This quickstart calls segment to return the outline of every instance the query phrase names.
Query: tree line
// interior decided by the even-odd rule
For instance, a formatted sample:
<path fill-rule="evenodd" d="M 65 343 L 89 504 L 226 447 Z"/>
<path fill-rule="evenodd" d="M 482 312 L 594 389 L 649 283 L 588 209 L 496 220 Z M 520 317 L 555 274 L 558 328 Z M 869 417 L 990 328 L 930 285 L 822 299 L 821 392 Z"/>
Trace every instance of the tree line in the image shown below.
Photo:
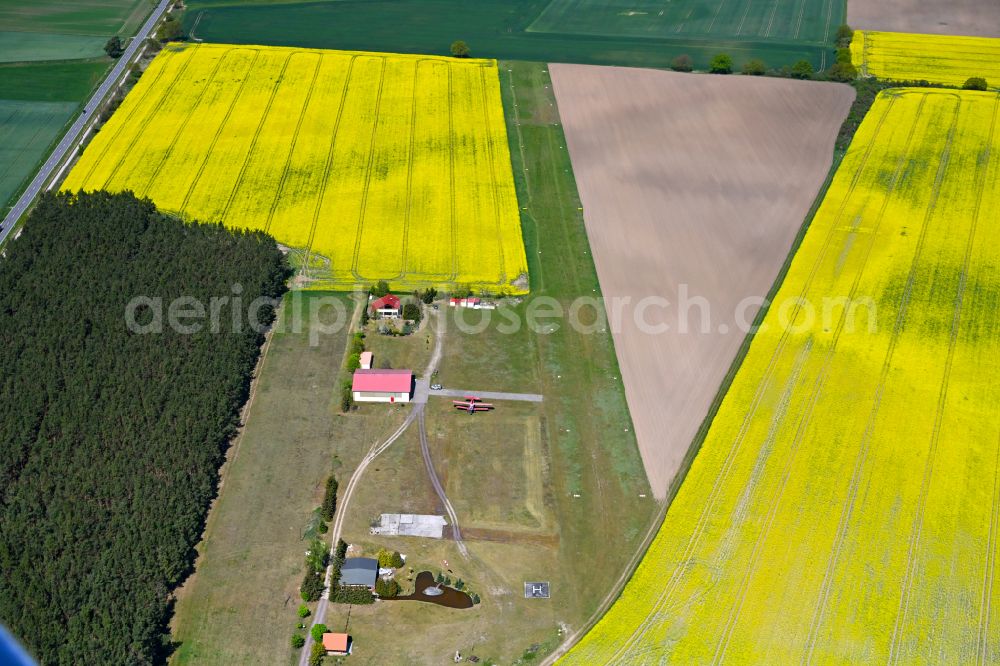
<path fill-rule="evenodd" d="M 158 212 L 150 200 L 100 193 L 43 195 L 0 262 L 0 501 L 0 618 L 42 663 L 150 664 L 163 661 L 170 648 L 167 626 L 170 592 L 190 573 L 225 449 L 239 422 L 239 409 L 246 399 L 264 335 L 247 325 L 250 302 L 258 296 L 280 297 L 290 271 L 272 237 L 260 232 L 232 231 L 215 224 L 188 224 Z M 165 303 L 185 295 L 207 304 L 213 296 L 230 296 L 236 283 L 242 287 L 240 303 L 231 302 L 217 334 L 206 327 L 189 335 L 166 327 L 158 335 L 133 332 L 126 323 L 126 305 L 136 296 L 161 297 Z M 269 305 L 257 314 L 264 325 L 274 319 Z"/>

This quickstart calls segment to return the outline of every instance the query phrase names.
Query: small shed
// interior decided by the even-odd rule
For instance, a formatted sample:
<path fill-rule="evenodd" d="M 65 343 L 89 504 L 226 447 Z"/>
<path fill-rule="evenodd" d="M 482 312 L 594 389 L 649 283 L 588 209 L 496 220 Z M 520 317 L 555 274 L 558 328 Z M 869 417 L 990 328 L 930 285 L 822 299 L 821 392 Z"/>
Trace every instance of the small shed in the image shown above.
<path fill-rule="evenodd" d="M 377 560 L 372 558 L 357 557 L 355 558 L 346 558 L 341 568 L 340 584 L 344 586 L 363 586 L 368 588 L 374 590 L 378 574 L 379 566 Z"/>
<path fill-rule="evenodd" d="M 327 632 L 322 635 L 322 643 L 327 655 L 344 656 L 350 654 L 352 640 L 349 635 L 345 633 L 339 633 Z"/>
<path fill-rule="evenodd" d="M 370 351 L 365 351 L 360 354 L 360 369 L 371 369 L 373 360 L 373 353 Z"/>

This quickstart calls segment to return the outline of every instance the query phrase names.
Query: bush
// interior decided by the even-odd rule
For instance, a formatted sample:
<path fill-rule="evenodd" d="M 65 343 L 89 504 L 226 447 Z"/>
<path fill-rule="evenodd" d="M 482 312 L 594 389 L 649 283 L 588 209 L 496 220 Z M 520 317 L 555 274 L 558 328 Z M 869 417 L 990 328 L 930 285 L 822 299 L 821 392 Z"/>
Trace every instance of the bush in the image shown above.
<path fill-rule="evenodd" d="M 751 59 L 744 64 L 742 68 L 742 72 L 744 75 L 759 76 L 764 75 L 766 71 L 766 66 L 763 61 L 756 59 Z"/>
<path fill-rule="evenodd" d="M 733 68 L 733 60 L 728 54 L 720 53 L 715 56 L 711 61 L 709 69 L 710 73 L 719 74 L 728 74 L 732 72 Z"/>
<path fill-rule="evenodd" d="M 330 600 L 336 603 L 345 603 L 359 605 L 374 603 L 374 597 L 371 592 L 367 587 L 357 586 L 338 586 L 330 590 Z"/>
<path fill-rule="evenodd" d="M 390 551 L 386 549 L 381 549 L 377 556 L 378 563 L 380 568 L 399 568 L 403 566 L 404 562 L 401 554 L 397 551 Z"/>
<path fill-rule="evenodd" d="M 331 475 L 326 482 L 324 500 L 321 508 L 324 520 L 331 521 L 335 515 L 336 505 L 336 498 L 338 487 L 338 483 L 335 476 Z"/>
<path fill-rule="evenodd" d="M 849 48 L 838 48 L 836 51 L 836 56 L 835 63 L 852 63 L 851 52 Z"/>
<path fill-rule="evenodd" d="M 808 79 L 812 77 L 814 70 L 810 62 L 806 60 L 800 60 L 795 63 L 790 70 L 792 78 L 801 79 Z"/>
<path fill-rule="evenodd" d="M 849 82 L 856 79 L 858 72 L 854 65 L 850 63 L 837 62 L 827 71 L 827 78 L 833 81 L 844 82 Z"/>
<path fill-rule="evenodd" d="M 423 303 L 427 304 L 431 304 L 437 296 L 437 291 L 434 287 L 430 287 L 420 293 L 419 298 Z"/>
<path fill-rule="evenodd" d="M 310 634 L 313 640 L 318 643 L 322 643 L 322 635 L 329 631 L 326 625 L 321 623 L 319 623 L 312 626 L 310 630 Z"/>
<path fill-rule="evenodd" d="M 305 642 L 305 638 L 300 634 L 296 633 L 291 636 L 291 647 L 294 649 L 300 649 L 304 646 Z"/>
<path fill-rule="evenodd" d="M 464 589 L 465 585 L 465 582 L 460 578 L 459 577 L 454 585 L 455 589 L 460 591 Z"/>
<path fill-rule="evenodd" d="M 316 572 L 311 571 L 307 571 L 300 587 L 300 595 L 303 601 L 311 602 L 319 600 L 323 591 L 323 579 L 321 575 Z"/>
<path fill-rule="evenodd" d="M 477 593 L 473 593 L 470 595 L 474 605 L 478 605 L 481 601 L 480 597 Z"/>
<path fill-rule="evenodd" d="M 452 293 L 452 297 L 461 299 L 463 298 L 467 298 L 473 295 L 473 291 L 470 285 L 466 284 L 461 285 L 457 285 Z"/>
<path fill-rule="evenodd" d="M 452 56 L 462 58 L 468 58 L 471 54 L 471 50 L 465 41 L 457 40 L 450 45 L 450 52 Z"/>
<path fill-rule="evenodd" d="M 849 47 L 853 39 L 854 31 L 849 25 L 843 24 L 837 28 L 835 40 L 838 47 L 843 48 Z"/>
<path fill-rule="evenodd" d="M 324 572 L 329 560 L 329 548 L 324 542 L 314 538 L 310 543 L 309 551 L 306 560 L 307 568 L 311 571 L 319 573 Z"/>
<path fill-rule="evenodd" d="M 308 662 L 309 666 L 321 666 L 326 655 L 325 647 L 319 642 L 314 642 L 310 651 L 309 661 Z"/>
<path fill-rule="evenodd" d="M 410 320 L 418 323 L 422 317 L 421 307 L 417 303 L 408 302 L 403 307 L 402 314 L 403 320 Z"/>
<path fill-rule="evenodd" d="M 156 37 L 160 42 L 168 42 L 182 39 L 183 35 L 183 31 L 180 21 L 168 14 L 167 17 L 157 30 Z"/>
<path fill-rule="evenodd" d="M 966 90 L 987 91 L 988 86 L 986 79 L 981 77 L 971 77 L 964 82 L 962 88 Z"/>
<path fill-rule="evenodd" d="M 693 69 L 693 60 L 688 54 L 683 54 L 676 57 L 671 61 L 670 66 L 672 70 L 680 72 L 691 72 Z"/>
<path fill-rule="evenodd" d="M 341 406 L 342 412 L 349 412 L 353 406 L 353 396 L 352 385 L 349 380 L 342 385 Z"/>
<path fill-rule="evenodd" d="M 116 35 L 110 38 L 106 43 L 104 47 L 104 50 L 109 57 L 117 59 L 124 53 L 124 47 L 119 36 Z"/>
<path fill-rule="evenodd" d="M 303 618 L 308 617 L 311 613 L 307 606 L 303 604 L 298 607 L 298 617 Z"/>
<path fill-rule="evenodd" d="M 396 580 L 391 578 L 387 580 L 380 578 L 376 582 L 375 591 L 378 596 L 382 598 L 391 598 L 397 596 L 400 590 L 400 587 Z"/>

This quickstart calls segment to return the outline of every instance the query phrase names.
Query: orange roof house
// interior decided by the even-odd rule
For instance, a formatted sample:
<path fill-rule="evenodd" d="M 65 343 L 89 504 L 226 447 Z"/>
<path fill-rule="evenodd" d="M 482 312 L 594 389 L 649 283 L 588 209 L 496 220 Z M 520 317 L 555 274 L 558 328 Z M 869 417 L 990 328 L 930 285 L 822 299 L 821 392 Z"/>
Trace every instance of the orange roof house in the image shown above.
<path fill-rule="evenodd" d="M 322 635 L 322 644 L 328 655 L 346 655 L 350 653 L 351 641 L 349 635 L 345 633 L 335 633 L 329 632 Z"/>

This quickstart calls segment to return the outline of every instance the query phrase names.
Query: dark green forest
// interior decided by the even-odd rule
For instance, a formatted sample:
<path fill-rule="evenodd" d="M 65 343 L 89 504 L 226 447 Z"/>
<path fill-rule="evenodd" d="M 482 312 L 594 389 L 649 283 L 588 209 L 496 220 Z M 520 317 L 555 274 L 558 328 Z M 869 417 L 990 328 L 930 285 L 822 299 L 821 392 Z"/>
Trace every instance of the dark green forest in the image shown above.
<path fill-rule="evenodd" d="M 231 231 L 214 224 L 187 224 L 158 212 L 152 203 L 127 195 L 44 195 L 26 222 L 21 237 L 9 243 L 0 262 L 0 618 L 43 663 L 143 664 L 163 661 L 168 651 L 169 592 L 190 572 L 209 504 L 216 492 L 217 472 L 245 399 L 264 335 L 248 324 L 249 304 L 258 296 L 278 297 L 285 289 L 288 268 L 273 239 L 264 233 Z M 164 325 L 163 334 L 131 332 L 126 324 L 126 306 L 135 296 L 162 297 L 165 324 L 170 301 L 188 295 L 208 305 L 212 297 L 231 297 L 240 290 L 240 305 L 226 305 L 217 333 L 207 326 L 195 334 L 181 334 Z M 256 319 L 269 324 L 275 313 L 267 305 Z M 141 313 L 139 323 L 152 322 L 153 308 Z"/>

